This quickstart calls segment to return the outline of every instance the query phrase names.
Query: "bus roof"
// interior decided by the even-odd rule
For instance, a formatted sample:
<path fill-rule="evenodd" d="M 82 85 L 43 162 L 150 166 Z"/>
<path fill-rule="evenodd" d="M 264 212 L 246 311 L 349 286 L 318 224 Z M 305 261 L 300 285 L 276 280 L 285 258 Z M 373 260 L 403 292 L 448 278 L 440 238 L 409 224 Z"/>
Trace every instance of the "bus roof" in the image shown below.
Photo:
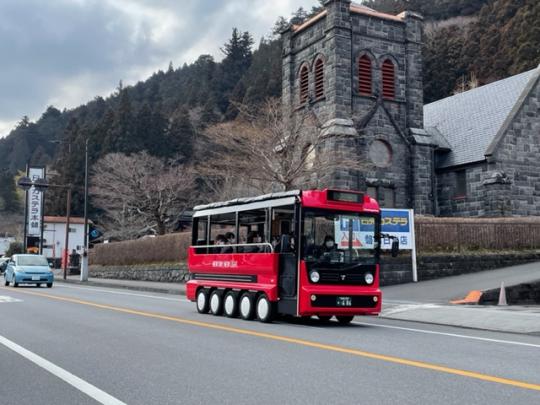
<path fill-rule="evenodd" d="M 240 198 L 235 199 L 227 201 L 219 202 L 203 205 L 199 205 L 194 207 L 194 211 L 198 211 L 217 208 L 232 206 L 237 205 L 241 205 L 250 203 L 278 199 L 288 197 L 301 196 L 301 190 L 292 190 L 288 191 L 266 194 L 261 196 Z"/>

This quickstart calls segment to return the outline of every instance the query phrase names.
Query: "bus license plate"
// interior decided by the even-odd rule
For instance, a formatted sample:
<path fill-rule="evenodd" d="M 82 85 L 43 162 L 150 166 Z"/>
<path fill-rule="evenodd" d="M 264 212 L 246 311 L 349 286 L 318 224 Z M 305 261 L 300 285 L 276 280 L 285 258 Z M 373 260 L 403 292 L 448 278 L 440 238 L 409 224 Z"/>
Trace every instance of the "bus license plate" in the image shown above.
<path fill-rule="evenodd" d="M 337 306 L 352 306 L 352 301 L 351 297 L 337 297 Z"/>

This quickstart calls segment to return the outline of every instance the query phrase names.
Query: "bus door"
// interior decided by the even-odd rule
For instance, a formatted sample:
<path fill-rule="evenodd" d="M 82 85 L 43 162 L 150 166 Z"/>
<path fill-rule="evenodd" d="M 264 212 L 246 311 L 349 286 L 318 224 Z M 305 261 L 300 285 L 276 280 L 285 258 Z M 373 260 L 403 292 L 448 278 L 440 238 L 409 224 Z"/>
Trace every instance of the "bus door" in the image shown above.
<path fill-rule="evenodd" d="M 297 283 L 298 271 L 297 267 L 298 263 L 297 250 L 296 248 L 297 244 L 296 237 L 297 233 L 295 223 L 295 206 L 272 208 L 271 222 L 272 236 L 276 246 L 276 250 L 279 254 L 279 278 L 278 283 L 280 300 L 278 304 L 280 313 L 295 315 L 297 308 Z"/>

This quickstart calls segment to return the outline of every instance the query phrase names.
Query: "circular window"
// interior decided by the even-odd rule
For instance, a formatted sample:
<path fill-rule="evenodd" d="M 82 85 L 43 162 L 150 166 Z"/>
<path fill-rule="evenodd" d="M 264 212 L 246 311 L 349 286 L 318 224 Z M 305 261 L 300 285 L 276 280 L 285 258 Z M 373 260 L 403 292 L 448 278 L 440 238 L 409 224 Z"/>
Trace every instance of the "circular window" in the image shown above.
<path fill-rule="evenodd" d="M 386 142 L 382 140 L 377 139 L 370 144 L 369 151 L 369 157 L 372 162 L 378 167 L 386 167 L 390 165 L 392 158 L 392 150 L 390 145 Z"/>

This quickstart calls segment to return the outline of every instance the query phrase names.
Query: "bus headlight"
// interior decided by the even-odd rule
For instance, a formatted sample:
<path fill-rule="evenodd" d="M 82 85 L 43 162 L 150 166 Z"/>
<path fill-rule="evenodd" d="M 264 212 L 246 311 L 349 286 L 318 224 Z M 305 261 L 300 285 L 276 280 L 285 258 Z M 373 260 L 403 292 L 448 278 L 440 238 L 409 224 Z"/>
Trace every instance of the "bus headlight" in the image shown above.
<path fill-rule="evenodd" d="M 313 283 L 317 283 L 320 279 L 320 274 L 316 271 L 311 271 L 310 274 L 310 279 Z"/>
<path fill-rule="evenodd" d="M 372 284 L 374 282 L 374 278 L 372 274 L 370 273 L 365 273 L 364 278 L 366 283 L 368 284 Z"/>

